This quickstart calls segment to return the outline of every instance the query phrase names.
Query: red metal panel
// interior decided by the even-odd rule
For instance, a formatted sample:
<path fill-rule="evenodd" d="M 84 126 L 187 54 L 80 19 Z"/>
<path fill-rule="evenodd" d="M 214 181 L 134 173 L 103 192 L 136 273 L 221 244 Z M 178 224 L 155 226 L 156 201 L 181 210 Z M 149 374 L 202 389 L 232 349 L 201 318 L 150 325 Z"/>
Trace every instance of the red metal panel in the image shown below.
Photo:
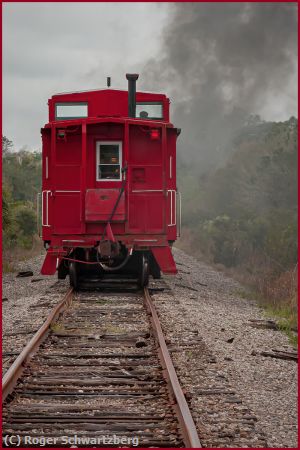
<path fill-rule="evenodd" d="M 41 269 L 41 274 L 46 275 L 52 275 L 56 272 L 56 268 L 58 263 L 58 261 L 60 261 L 62 257 L 66 255 L 66 251 L 61 247 L 60 248 L 56 248 L 50 247 L 47 252 L 43 265 Z"/>
<path fill-rule="evenodd" d="M 141 190 L 154 190 L 158 191 L 158 190 L 162 191 L 163 187 L 162 172 L 162 166 L 160 165 L 152 166 L 154 165 L 145 165 L 144 167 L 131 165 L 130 168 L 131 178 L 131 182 L 130 186 L 132 191 Z"/>
<path fill-rule="evenodd" d="M 102 235 L 106 224 L 106 222 L 102 222 L 96 221 L 94 222 L 86 222 L 86 234 L 89 235 L 94 235 L 98 236 L 98 237 Z M 114 235 L 118 235 L 123 236 L 125 235 L 125 225 L 126 221 L 120 222 L 113 221 L 111 225 Z"/>
<path fill-rule="evenodd" d="M 55 183 L 55 179 L 56 155 L 56 128 L 55 124 L 51 124 L 51 160 L 50 175 L 51 183 L 53 184 Z"/>
<path fill-rule="evenodd" d="M 119 189 L 88 189 L 86 192 L 86 200 L 85 215 L 86 221 L 91 222 L 97 221 L 101 222 L 109 220 L 111 214 L 118 198 L 119 194 Z M 125 221 L 125 196 L 123 192 L 118 204 L 117 208 L 111 221 Z"/>
<path fill-rule="evenodd" d="M 163 273 L 168 274 L 176 274 L 177 272 L 176 266 L 171 250 L 169 246 L 164 246 L 166 247 L 152 247 L 151 250 L 159 266 Z"/>
<path fill-rule="evenodd" d="M 86 176 L 87 170 L 86 166 L 87 160 L 87 147 L 86 132 L 87 128 L 86 123 L 82 123 L 82 132 L 81 143 L 82 147 L 81 168 L 81 196 L 80 209 L 81 229 L 81 233 L 85 233 L 86 228 L 85 223 L 85 213 L 84 215 L 85 207 L 85 200 L 86 180 Z"/>
<path fill-rule="evenodd" d="M 162 156 L 161 139 L 157 140 L 151 140 L 149 128 L 145 129 L 143 127 L 137 126 L 130 126 L 129 140 L 130 138 L 129 145 L 130 150 L 129 155 L 129 160 L 131 164 L 140 165 L 161 165 L 163 160 L 162 161 Z"/>
<path fill-rule="evenodd" d="M 162 233 L 164 229 L 164 200 L 162 166 L 162 149 L 161 138 L 157 141 L 151 140 L 149 129 L 145 130 L 138 126 L 130 125 L 129 136 L 129 189 L 128 193 L 129 197 L 128 212 L 128 229 L 130 233 Z"/>
<path fill-rule="evenodd" d="M 128 122 L 124 122 L 124 142 L 123 149 L 124 165 L 127 169 L 126 173 L 125 174 L 126 179 L 125 190 L 125 202 L 127 214 L 127 219 L 125 223 L 125 230 L 124 228 L 125 233 L 129 233 L 128 218 L 129 205 L 130 195 L 130 191 L 129 187 L 131 184 L 131 176 L 129 168 L 129 126 Z"/>
<path fill-rule="evenodd" d="M 163 189 L 165 193 L 165 195 L 167 191 L 166 172 L 166 164 L 167 144 L 167 133 L 166 128 L 167 127 L 163 126 L 161 131 L 162 137 L 162 158 L 163 162 L 162 171 L 163 185 Z M 167 196 L 166 194 L 164 197 L 164 203 L 162 207 L 163 218 L 164 228 L 164 232 L 167 233 L 167 219 L 166 215 L 167 203 Z"/>
<path fill-rule="evenodd" d="M 130 233 L 141 233 L 150 234 L 163 232 L 163 217 L 164 197 L 162 192 L 159 193 L 150 192 L 146 193 L 130 193 L 129 210 L 129 222 L 128 224 Z"/>
<path fill-rule="evenodd" d="M 77 234 L 81 233 L 80 201 L 80 192 L 56 192 L 53 198 L 53 234 L 70 234 L 72 233 Z"/>
<path fill-rule="evenodd" d="M 177 226 L 178 228 L 177 219 L 178 215 L 177 206 L 177 196 L 176 189 L 177 191 L 176 180 L 176 143 L 177 135 L 175 129 L 167 129 L 167 149 L 165 161 L 166 163 L 166 179 L 168 192 L 166 212 L 167 222 L 167 234 L 168 240 L 172 241 L 176 240 L 177 234 Z"/>
<path fill-rule="evenodd" d="M 57 260 L 57 256 L 53 255 L 49 252 L 47 252 L 46 256 L 41 269 L 41 274 L 44 275 L 53 275 L 56 271 Z"/>
<path fill-rule="evenodd" d="M 56 184 L 52 183 L 52 190 L 63 190 L 67 191 L 76 190 L 80 191 L 80 183 L 81 165 L 56 165 L 55 169 L 55 173 L 56 177 L 55 183 Z"/>
<path fill-rule="evenodd" d="M 56 139 L 56 163 L 64 165 L 80 165 L 81 163 L 82 146 L 81 139 L 81 126 L 74 126 L 64 130 L 66 134 L 64 139 L 60 138 Z M 60 127 L 57 128 L 60 129 Z"/>

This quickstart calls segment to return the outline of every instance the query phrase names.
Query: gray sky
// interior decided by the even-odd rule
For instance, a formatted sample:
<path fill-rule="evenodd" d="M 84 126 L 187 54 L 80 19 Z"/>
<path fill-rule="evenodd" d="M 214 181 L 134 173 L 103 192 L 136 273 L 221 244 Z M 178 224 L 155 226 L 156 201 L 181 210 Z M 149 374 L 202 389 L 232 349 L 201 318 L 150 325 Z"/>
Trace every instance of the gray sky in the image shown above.
<path fill-rule="evenodd" d="M 112 77 L 112 87 L 126 89 L 125 72 L 140 72 L 139 88 L 155 92 L 159 89 L 166 94 L 173 94 L 173 109 L 182 99 L 183 88 L 179 82 L 179 92 L 174 89 L 178 75 L 185 81 L 186 73 L 189 82 L 193 75 L 197 82 L 209 78 L 213 84 L 217 69 L 213 68 L 212 74 L 201 71 L 202 64 L 206 63 L 206 42 L 216 50 L 224 42 L 229 42 L 228 52 L 229 59 L 218 65 L 219 77 L 228 70 L 227 61 L 234 65 L 236 57 L 239 64 L 238 76 L 248 60 L 247 55 L 243 55 L 245 45 L 249 44 L 248 51 L 264 70 L 264 76 L 252 66 L 253 73 L 257 75 L 257 81 L 274 77 L 276 73 L 282 84 L 268 83 L 266 90 L 261 83 L 262 93 L 258 93 L 257 110 L 252 112 L 261 114 L 265 120 L 285 120 L 292 115 L 297 115 L 297 90 L 296 53 L 294 67 L 286 78 L 280 70 L 281 60 L 276 62 L 276 44 L 279 48 L 288 41 L 286 52 L 295 51 L 295 46 L 289 45 L 295 37 L 289 35 L 289 21 L 286 33 L 281 39 L 282 30 L 281 11 L 275 17 L 271 5 L 270 16 L 258 14 L 261 19 L 260 30 L 255 30 L 256 16 L 253 30 L 249 29 L 246 7 L 233 13 L 225 6 L 203 4 L 111 3 L 3 3 L 3 134 L 14 142 L 16 150 L 25 145 L 32 149 L 41 149 L 40 129 L 47 121 L 47 99 L 57 92 L 92 89 L 105 87 L 107 75 Z M 271 37 L 266 54 L 258 52 L 260 44 L 252 45 L 253 38 L 269 23 L 270 30 L 266 35 Z M 242 35 L 246 39 L 244 44 L 240 43 L 241 52 L 230 50 Z M 204 90 L 200 90 L 194 101 L 204 105 Z M 248 98 L 252 97 L 251 86 L 242 83 L 240 93 L 246 89 Z M 165 65 L 175 71 L 166 76 L 160 76 L 166 69 Z M 210 108 L 211 96 L 207 95 L 204 112 Z M 240 26 L 237 36 L 231 34 L 238 22 Z M 223 18 L 227 15 L 231 20 L 227 28 Z M 211 31 L 214 20 L 218 34 Z M 220 47 L 220 62 L 225 52 Z M 217 20 L 225 26 L 221 32 Z M 212 8 L 217 8 L 220 18 L 215 14 Z M 188 67 L 184 67 L 184 59 L 189 60 Z M 180 118 L 183 123 L 186 117 L 185 112 Z M 271 56 L 275 62 L 271 68 Z M 282 69 L 289 67 L 285 62 Z M 152 70 L 152 76 L 146 75 Z M 213 86 L 208 91 L 213 93 Z M 278 44 L 275 38 L 279 35 Z M 271 55 L 270 48 L 275 50 Z M 240 94 L 236 98 L 238 102 Z"/>
<path fill-rule="evenodd" d="M 106 87 L 106 76 L 112 76 L 112 88 L 127 89 L 126 71 L 141 72 L 146 61 L 157 54 L 160 45 L 161 35 L 167 16 L 167 5 L 138 3 L 3 3 L 3 134 L 14 142 L 15 150 L 27 144 L 32 149 L 40 148 L 40 129 L 47 121 L 47 101 L 54 93 L 75 90 L 102 88 Z"/>

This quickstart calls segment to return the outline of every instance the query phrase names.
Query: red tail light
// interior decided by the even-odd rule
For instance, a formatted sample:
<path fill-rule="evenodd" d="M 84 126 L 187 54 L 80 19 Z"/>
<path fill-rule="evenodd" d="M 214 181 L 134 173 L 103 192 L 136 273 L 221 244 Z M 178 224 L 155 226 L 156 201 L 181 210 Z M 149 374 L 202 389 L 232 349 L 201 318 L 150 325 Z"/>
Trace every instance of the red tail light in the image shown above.
<path fill-rule="evenodd" d="M 151 129 L 150 136 L 152 140 L 158 140 L 160 138 L 160 134 L 158 129 Z"/>

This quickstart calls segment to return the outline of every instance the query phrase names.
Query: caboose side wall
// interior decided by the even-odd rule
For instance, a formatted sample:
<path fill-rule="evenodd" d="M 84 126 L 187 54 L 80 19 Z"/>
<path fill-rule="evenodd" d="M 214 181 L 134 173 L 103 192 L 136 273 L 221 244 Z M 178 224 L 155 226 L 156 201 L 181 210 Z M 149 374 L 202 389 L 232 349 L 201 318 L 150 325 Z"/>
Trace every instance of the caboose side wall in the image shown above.
<path fill-rule="evenodd" d="M 96 170 L 96 145 L 98 141 L 120 140 L 122 144 L 122 155 L 123 167 L 127 164 L 127 177 L 125 193 L 125 216 L 121 223 L 112 223 L 113 233 L 120 238 L 134 234 L 137 241 L 146 243 L 144 235 L 162 235 L 158 242 L 176 239 L 175 213 L 176 167 L 176 130 L 160 124 L 161 137 L 157 140 L 151 140 L 146 128 L 126 122 L 116 124 L 107 121 L 103 123 L 72 126 L 66 140 L 58 140 L 56 134 L 57 124 L 43 130 L 43 239 L 61 245 L 68 240 L 73 241 L 86 238 L 98 240 L 103 231 L 105 224 L 98 221 L 86 221 L 86 190 L 120 190 L 122 181 L 97 181 L 95 176 Z M 154 243 L 156 239 L 151 239 L 148 244 Z M 87 133 L 81 133 L 85 128 Z M 51 139 L 51 132 L 55 138 Z"/>
<path fill-rule="evenodd" d="M 142 127 L 130 126 L 129 131 L 128 179 L 128 232 L 134 234 L 159 234 L 166 233 L 165 213 L 166 207 L 166 198 L 164 194 L 165 189 L 165 168 L 163 163 L 166 143 L 164 136 L 166 127 L 162 127 L 160 131 L 162 135 L 159 140 L 151 140 L 148 131 Z"/>
<path fill-rule="evenodd" d="M 177 191 L 176 168 L 176 152 L 177 130 L 173 128 L 167 128 L 167 141 L 165 163 L 166 182 L 167 198 L 166 218 L 167 228 L 167 241 L 176 241 L 177 237 L 177 226 L 178 228 L 177 219 Z"/>

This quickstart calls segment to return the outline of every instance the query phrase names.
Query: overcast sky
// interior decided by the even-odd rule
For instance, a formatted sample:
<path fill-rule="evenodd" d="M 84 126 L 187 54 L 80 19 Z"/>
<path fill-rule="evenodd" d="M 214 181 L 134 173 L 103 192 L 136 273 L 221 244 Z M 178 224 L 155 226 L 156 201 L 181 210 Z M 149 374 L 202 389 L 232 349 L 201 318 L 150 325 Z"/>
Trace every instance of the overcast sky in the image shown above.
<path fill-rule="evenodd" d="M 172 36 L 174 27 L 172 12 L 175 8 L 172 4 L 142 3 L 3 3 L 3 134 L 13 141 L 16 150 L 25 145 L 30 149 L 41 149 L 40 129 L 47 121 L 47 101 L 54 93 L 67 91 L 105 88 L 107 75 L 112 77 L 112 88 L 127 89 L 126 72 L 135 72 L 142 73 L 148 61 L 160 63 L 161 49 L 169 50 L 163 37 L 171 33 L 172 40 L 167 41 L 171 58 L 173 54 L 172 42 L 180 41 L 180 36 Z M 266 92 L 259 111 L 266 120 L 285 120 L 292 115 L 297 115 L 297 73 L 295 69 L 287 81 L 282 80 L 282 89 Z M 144 75 L 144 81 L 140 80 L 141 88 L 152 91 L 155 84 L 147 86 L 148 78 Z M 164 93 L 172 92 L 172 76 L 163 86 Z M 189 3 L 183 7 L 188 11 Z M 272 69 L 268 76 L 273 77 Z M 225 28 L 223 39 L 227 32 Z M 173 104 L 176 108 L 176 98 Z"/>
<path fill-rule="evenodd" d="M 75 90 L 102 88 L 106 87 L 106 77 L 111 75 L 113 88 L 127 89 L 126 72 L 141 72 L 145 62 L 159 51 L 161 36 L 167 16 L 167 5 L 152 3 L 82 3 L 3 3 L 3 134 L 13 141 L 16 149 L 26 145 L 34 149 L 40 148 L 40 129 L 47 121 L 47 101 L 54 93 Z"/>

